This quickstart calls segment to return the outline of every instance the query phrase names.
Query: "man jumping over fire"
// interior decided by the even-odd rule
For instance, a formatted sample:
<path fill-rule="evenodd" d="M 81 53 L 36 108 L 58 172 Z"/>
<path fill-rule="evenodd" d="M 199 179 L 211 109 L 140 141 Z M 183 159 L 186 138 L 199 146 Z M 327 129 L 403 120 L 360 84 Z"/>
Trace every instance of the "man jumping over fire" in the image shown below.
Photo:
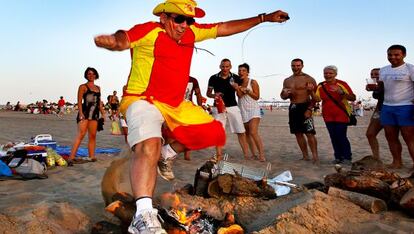
<path fill-rule="evenodd" d="M 288 14 L 280 10 L 269 14 L 264 13 L 250 18 L 211 24 L 197 24 L 194 18 L 202 18 L 206 13 L 192 0 L 167 0 L 154 8 L 153 14 L 159 17 L 159 22 L 149 22 L 138 24 L 127 30 L 120 30 L 110 35 L 102 35 L 95 37 L 95 44 L 100 47 L 115 51 L 131 50 L 132 62 L 131 69 L 127 84 L 127 88 L 123 95 L 120 109 L 125 115 L 129 126 L 128 142 L 133 152 L 131 159 L 130 176 L 133 195 L 136 199 L 137 211 L 128 229 L 129 233 L 166 233 L 162 227 L 157 217 L 157 210 L 153 208 L 152 198 L 156 182 L 157 166 L 162 177 L 169 179 L 174 177 L 168 162 L 178 153 L 187 149 L 196 150 L 212 146 L 223 146 L 225 142 L 225 132 L 220 122 L 216 121 L 201 108 L 183 99 L 189 75 L 194 43 L 213 38 L 233 35 L 247 30 L 263 22 L 284 22 L 289 19 Z M 161 126 L 165 123 L 176 141 L 170 145 L 162 146 Z"/>

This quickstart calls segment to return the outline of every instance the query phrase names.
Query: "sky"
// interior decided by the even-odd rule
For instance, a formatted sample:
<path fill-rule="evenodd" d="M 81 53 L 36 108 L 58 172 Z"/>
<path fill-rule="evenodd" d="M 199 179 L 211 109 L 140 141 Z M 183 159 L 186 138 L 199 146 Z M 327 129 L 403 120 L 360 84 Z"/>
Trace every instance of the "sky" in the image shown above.
<path fill-rule="evenodd" d="M 372 68 L 388 65 L 386 50 L 391 44 L 403 44 L 407 49 L 406 63 L 414 63 L 414 31 L 412 27 L 414 20 L 414 1 L 410 0 L 258 0 L 198 0 L 198 6 L 206 11 L 206 16 L 196 21 L 200 23 L 212 23 L 255 16 L 261 13 L 269 13 L 279 9 L 288 12 L 291 19 L 285 23 L 264 23 L 246 32 L 228 37 L 214 39 L 195 44 L 199 48 L 206 49 L 215 55 L 199 50 L 194 52 L 190 74 L 198 79 L 202 93 L 205 97 L 209 76 L 218 72 L 221 59 L 228 58 L 232 61 L 233 67 L 232 72 L 237 73 L 237 66 L 245 62 L 250 65 L 250 77 L 257 80 L 260 86 L 261 97 L 266 100 L 280 100 L 279 96 L 284 78 L 291 76 L 290 63 L 293 58 L 300 58 L 304 60 L 304 72 L 314 77 L 317 82 L 323 81 L 323 68 L 328 65 L 338 66 L 338 78 L 347 81 L 359 99 L 368 98 L 372 95 L 365 90 L 366 81 Z M 61 95 L 69 102 L 75 102 L 79 85 L 86 82 L 82 75 L 87 67 L 95 67 L 101 76 L 95 83 L 100 86 L 104 98 L 115 90 L 120 93 L 129 73 L 131 59 L 128 51 L 114 52 L 96 47 L 92 39 L 97 35 L 113 33 L 119 29 L 129 29 L 135 24 L 151 21 L 158 21 L 158 17 L 152 15 L 153 8 L 163 1 L 153 0 L 0 0 L 1 51 L 0 56 L 0 104 L 20 102 L 26 104 L 45 99 L 56 103 Z"/>

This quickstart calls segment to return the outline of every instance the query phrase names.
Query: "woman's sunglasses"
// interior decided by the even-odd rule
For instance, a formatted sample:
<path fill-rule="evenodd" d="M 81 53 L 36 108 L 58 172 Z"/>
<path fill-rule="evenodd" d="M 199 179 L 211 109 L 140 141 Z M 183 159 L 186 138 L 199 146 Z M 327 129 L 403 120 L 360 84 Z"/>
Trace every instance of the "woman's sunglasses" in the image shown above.
<path fill-rule="evenodd" d="M 171 16 L 171 14 L 166 14 L 173 19 L 175 23 L 180 24 L 181 24 L 185 21 L 187 25 L 191 25 L 195 23 L 195 22 L 194 18 L 191 17 L 187 17 L 182 15 Z"/>

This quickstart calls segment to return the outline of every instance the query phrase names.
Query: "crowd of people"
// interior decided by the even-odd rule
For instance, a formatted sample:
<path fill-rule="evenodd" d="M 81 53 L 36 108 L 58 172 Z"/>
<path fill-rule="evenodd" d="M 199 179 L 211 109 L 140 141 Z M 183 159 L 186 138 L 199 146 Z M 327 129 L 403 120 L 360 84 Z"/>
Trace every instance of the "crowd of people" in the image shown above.
<path fill-rule="evenodd" d="M 59 100 L 56 102 L 49 102 L 48 100 L 44 99 L 41 101 L 36 101 L 35 103 L 31 103 L 27 105 L 23 105 L 19 100 L 15 105 L 13 105 L 9 102 L 7 102 L 4 108 L 5 110 L 10 111 L 23 111 L 32 114 L 52 114 L 60 116 L 70 113 L 75 107 L 73 104 L 67 102 L 63 99 L 62 95 Z"/>

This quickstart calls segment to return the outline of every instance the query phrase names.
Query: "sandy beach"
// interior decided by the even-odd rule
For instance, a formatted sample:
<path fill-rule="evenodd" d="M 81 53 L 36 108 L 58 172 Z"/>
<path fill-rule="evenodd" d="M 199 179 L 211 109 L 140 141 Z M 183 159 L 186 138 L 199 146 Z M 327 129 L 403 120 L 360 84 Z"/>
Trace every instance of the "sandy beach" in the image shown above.
<path fill-rule="evenodd" d="M 89 233 L 93 224 L 102 220 L 117 221 L 112 216 L 104 211 L 104 203 L 102 198 L 100 184 L 105 170 L 119 155 L 97 155 L 98 162 L 78 165 L 71 167 L 58 167 L 47 171 L 49 179 L 24 181 L 16 180 L 0 181 L 0 233 Z M 309 161 L 301 161 L 302 157 L 294 136 L 289 133 L 287 110 L 277 110 L 272 112 L 266 111 L 260 126 L 260 133 L 262 137 L 268 162 L 272 163 L 271 177 L 286 170 L 290 170 L 294 178 L 293 182 L 299 184 L 316 181 L 323 181 L 324 176 L 334 172 L 333 165 L 329 162 L 333 161 L 333 151 L 325 124 L 320 116 L 315 117 L 320 165 L 314 165 Z M 0 145 L 9 142 L 28 141 L 32 137 L 39 134 L 47 133 L 51 134 L 58 144 L 70 146 L 77 131 L 75 113 L 59 117 L 52 115 L 36 115 L 21 113 L 0 111 Z M 414 219 L 396 211 L 390 211 L 380 214 L 374 215 L 356 207 L 349 208 L 345 205 L 337 207 L 331 207 L 332 210 L 342 210 L 343 220 L 333 220 L 340 223 L 335 233 L 352 233 L 357 231 L 344 225 L 357 226 L 364 222 L 370 224 L 359 229 L 363 233 L 373 232 L 378 233 L 413 233 Z M 181 155 L 174 164 L 176 178 L 174 182 L 165 182 L 159 176 L 156 194 L 172 191 L 194 181 L 195 170 L 214 154 L 214 147 L 204 150 L 193 152 L 191 161 L 185 161 Z M 371 154 L 365 132 L 372 112 L 365 112 L 365 117 L 358 117 L 358 125 L 348 128 L 348 136 L 352 147 L 354 161 Z M 243 160 L 241 152 L 236 135 L 228 133 L 225 151 L 230 155 L 230 161 L 264 169 L 267 164 L 251 160 Z M 104 148 L 112 147 L 121 148 L 125 146 L 123 136 L 114 136 L 110 134 L 110 122 L 107 120 L 104 126 L 105 130 L 97 134 L 97 147 Z M 276 230 L 292 233 L 302 233 L 310 230 L 314 232 L 331 233 L 331 229 L 305 229 L 305 224 L 303 229 L 289 229 L 287 225 L 285 229 L 279 229 L 275 227 L 264 229 L 259 233 L 272 233 Z M 383 131 L 378 136 L 381 158 L 387 164 L 391 162 L 391 157 Z M 413 165 L 405 145 L 403 144 L 403 156 L 404 168 L 395 171 L 402 176 L 408 176 Z M 316 223 L 316 216 L 304 217 L 311 223 Z M 82 146 L 86 146 L 87 139 L 84 139 Z M 328 212 L 330 203 L 323 199 L 327 205 Z M 353 210 L 361 216 L 353 216 Z M 281 224 L 288 221 L 279 218 Z M 364 217 L 363 221 L 357 217 Z"/>

